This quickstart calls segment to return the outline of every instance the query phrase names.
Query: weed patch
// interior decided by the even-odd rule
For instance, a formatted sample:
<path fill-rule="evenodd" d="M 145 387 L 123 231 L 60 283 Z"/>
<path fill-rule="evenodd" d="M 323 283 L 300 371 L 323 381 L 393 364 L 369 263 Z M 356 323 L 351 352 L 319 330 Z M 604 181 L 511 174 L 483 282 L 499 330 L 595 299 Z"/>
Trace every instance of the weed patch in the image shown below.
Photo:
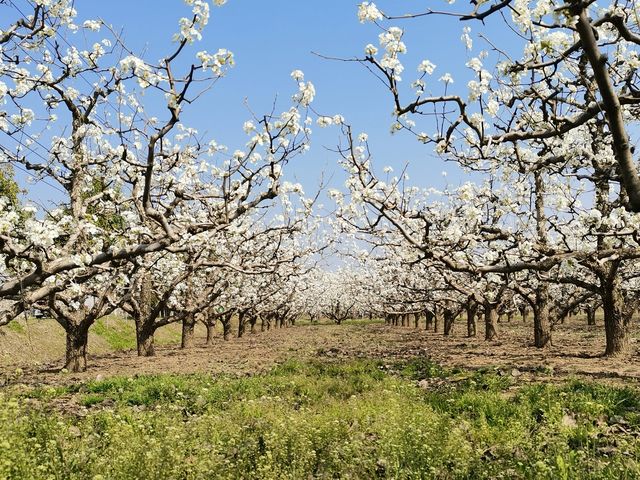
<path fill-rule="evenodd" d="M 639 474 L 640 395 L 638 390 L 574 381 L 559 385 L 534 385 L 514 386 L 513 381 L 492 371 L 472 372 L 445 369 L 422 358 L 389 366 L 379 361 L 288 361 L 261 375 L 240 377 L 200 375 L 161 375 L 113 378 L 66 388 L 0 393 L 0 478 L 194 478 L 562 478 L 638 478 Z M 62 396 L 72 397 L 87 414 L 74 417 L 46 406 Z M 418 384 L 427 378 L 437 380 L 433 388 Z M 504 395 L 505 389 L 515 390 L 511 396 Z"/>

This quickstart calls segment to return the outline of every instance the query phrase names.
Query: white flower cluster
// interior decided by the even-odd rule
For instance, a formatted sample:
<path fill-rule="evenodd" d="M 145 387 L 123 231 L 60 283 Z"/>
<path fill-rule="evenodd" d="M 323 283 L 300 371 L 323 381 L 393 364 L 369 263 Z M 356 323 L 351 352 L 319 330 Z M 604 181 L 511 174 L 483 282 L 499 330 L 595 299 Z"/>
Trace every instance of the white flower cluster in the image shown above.
<path fill-rule="evenodd" d="M 382 67 L 391 71 L 393 76 L 397 81 L 401 80 L 400 74 L 403 72 L 404 68 L 398 57 L 399 54 L 403 54 L 407 51 L 406 46 L 402 40 L 403 34 L 403 30 L 397 27 L 391 27 L 387 30 L 379 35 L 379 41 L 381 46 L 385 49 L 385 53 L 381 59 L 380 64 Z"/>
<path fill-rule="evenodd" d="M 358 7 L 358 18 L 361 23 L 370 22 L 375 22 L 383 19 L 383 15 L 377 7 L 373 2 L 362 2 Z"/>
<path fill-rule="evenodd" d="M 293 100 L 299 103 L 303 106 L 309 106 L 313 102 L 316 93 L 314 85 L 309 81 L 303 81 L 304 75 L 302 71 L 298 70 L 294 70 L 291 74 L 291 76 L 294 80 L 298 82 L 299 91 L 293 96 Z"/>
<path fill-rule="evenodd" d="M 162 78 L 156 73 L 141 59 L 133 55 L 129 55 L 120 61 L 120 70 L 122 74 L 126 75 L 130 73 L 136 76 L 139 85 L 143 88 L 147 88 L 150 86 L 157 85 Z"/>
<path fill-rule="evenodd" d="M 199 51 L 196 56 L 202 65 L 203 69 L 212 71 L 217 76 L 223 76 L 225 72 L 224 67 L 231 67 L 235 64 L 233 53 L 225 49 L 219 49 L 215 54 L 211 54 L 206 51 Z"/>

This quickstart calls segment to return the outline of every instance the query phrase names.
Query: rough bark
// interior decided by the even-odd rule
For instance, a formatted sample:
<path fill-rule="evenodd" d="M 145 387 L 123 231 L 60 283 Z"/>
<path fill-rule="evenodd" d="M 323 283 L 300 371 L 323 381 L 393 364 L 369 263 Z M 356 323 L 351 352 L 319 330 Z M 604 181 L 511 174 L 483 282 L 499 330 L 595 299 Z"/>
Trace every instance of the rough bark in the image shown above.
<path fill-rule="evenodd" d="M 452 333 L 455 320 L 455 311 L 448 308 L 444 310 L 444 336 L 448 336 Z"/>
<path fill-rule="evenodd" d="M 246 313 L 245 311 L 241 311 L 238 315 L 238 330 L 237 337 L 240 338 L 244 335 L 246 328 Z"/>
<path fill-rule="evenodd" d="M 224 315 L 222 320 L 223 332 L 223 339 L 228 342 L 231 338 L 231 330 L 232 324 L 231 326 L 232 313 L 227 313 L 229 314 Z"/>
<path fill-rule="evenodd" d="M 193 347 L 195 340 L 195 320 L 192 316 L 188 316 L 183 319 L 182 325 L 181 348 L 186 349 Z"/>
<path fill-rule="evenodd" d="M 136 339 L 138 356 L 150 357 L 155 355 L 155 344 L 154 340 L 155 328 L 151 325 L 144 324 L 141 319 L 135 319 L 136 329 Z"/>
<path fill-rule="evenodd" d="M 498 336 L 496 325 L 498 316 L 497 308 L 498 304 L 487 301 L 484 303 L 485 325 L 485 340 L 490 341 L 496 340 Z"/>
<path fill-rule="evenodd" d="M 209 322 L 205 324 L 206 328 L 206 344 L 211 346 L 214 342 L 215 334 L 215 322 Z"/>
<path fill-rule="evenodd" d="M 549 303 L 548 285 L 542 284 L 537 288 L 535 301 L 533 306 L 534 328 L 534 345 L 538 348 L 543 348 L 551 344 L 552 337 L 551 326 L 549 315 L 550 310 Z"/>
<path fill-rule="evenodd" d="M 64 368 L 72 372 L 81 372 L 86 370 L 87 362 L 88 331 L 90 326 L 83 322 L 78 324 L 69 322 L 66 329 L 66 347 L 65 364 Z"/>
<path fill-rule="evenodd" d="M 476 336 L 477 332 L 476 321 L 476 316 L 478 308 L 478 304 L 474 301 L 470 301 L 470 303 L 466 306 L 467 320 L 467 336 L 472 337 Z"/>
<path fill-rule="evenodd" d="M 624 301 L 620 289 L 619 278 L 617 278 L 616 272 L 612 272 L 604 283 L 601 294 L 604 319 L 606 343 L 605 356 L 617 356 L 626 352 L 628 345 L 628 319 L 624 311 Z"/>
<path fill-rule="evenodd" d="M 426 310 L 425 313 L 425 329 L 430 331 L 433 327 L 434 317 L 434 313 L 430 310 Z"/>

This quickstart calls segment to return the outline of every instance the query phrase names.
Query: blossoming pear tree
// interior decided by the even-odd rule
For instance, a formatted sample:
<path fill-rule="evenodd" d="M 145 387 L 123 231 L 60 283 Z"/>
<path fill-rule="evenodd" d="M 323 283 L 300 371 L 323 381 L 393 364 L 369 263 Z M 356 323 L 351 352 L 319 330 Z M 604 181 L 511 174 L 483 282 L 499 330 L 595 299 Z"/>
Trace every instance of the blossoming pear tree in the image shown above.
<path fill-rule="evenodd" d="M 25 202 L 33 212 L 26 221 L 17 215 L 15 206 L 3 201 L 0 229 L 2 324 L 6 324 L 22 312 L 60 290 L 63 285 L 110 265 L 155 253 L 184 250 L 186 244 L 212 232 L 220 232 L 260 206 L 265 206 L 280 193 L 282 170 L 291 158 L 307 150 L 309 129 L 305 124 L 305 113 L 316 92 L 299 70 L 293 76 L 297 86 L 291 105 L 280 114 L 273 113 L 247 121 L 243 127 L 249 139 L 243 147 L 232 152 L 214 140 L 205 142 L 197 131 L 182 124 L 181 113 L 193 101 L 207 101 L 200 94 L 222 78 L 234 61 L 233 54 L 223 48 L 214 53 L 196 52 L 194 62 L 183 70 L 178 58 L 186 57 L 200 38 L 211 14 L 206 1 L 188 0 L 192 16 L 181 18 L 173 49 L 155 65 L 134 54 L 111 28 L 97 20 L 76 24 L 73 4 L 66 0 L 37 1 L 26 17 L 8 4 L 1 5 L 6 21 L 0 39 L 0 132 L 13 148 L 3 147 L 0 160 L 18 170 L 35 185 L 26 189 Z M 35 204 L 36 186 L 49 192 L 56 204 L 52 209 Z M 87 45 L 73 32 L 84 30 Z"/>
<path fill-rule="evenodd" d="M 570 0 L 566 2 L 499 0 L 487 2 L 473 2 L 467 11 L 458 5 L 395 17 L 369 1 L 360 4 L 359 20 L 375 22 L 382 28 L 378 47 L 368 44 L 360 61 L 371 66 L 388 86 L 396 119 L 391 129 L 409 131 L 421 142 L 434 145 L 437 152 L 469 169 L 510 175 L 519 174 L 530 179 L 537 194 L 535 211 L 536 239 L 531 245 L 536 253 L 518 267 L 504 264 L 501 270 L 515 272 L 521 267 L 539 277 L 534 295 L 535 345 L 544 347 L 550 339 L 547 302 L 549 282 L 570 283 L 600 296 L 605 314 L 606 355 L 614 355 L 626 349 L 626 330 L 633 308 L 623 309 L 624 279 L 634 275 L 624 268 L 634 269 L 637 247 L 632 234 L 638 221 L 635 214 L 640 208 L 640 183 L 628 132 L 637 124 L 638 78 L 635 74 L 638 55 L 638 7 L 635 2 L 586 2 Z M 465 63 L 472 77 L 465 89 L 455 90 L 451 75 L 434 76 L 436 66 L 426 59 L 417 66 L 418 77 L 407 87 L 403 87 L 404 30 L 392 23 L 432 21 L 442 15 L 461 19 L 462 40 L 472 57 Z M 512 48 L 507 50 L 494 43 L 484 21 L 490 17 L 504 24 L 504 34 L 513 36 Z M 567 203 L 559 206 L 558 217 L 546 215 L 544 199 L 553 193 L 545 190 L 547 182 L 565 187 L 557 195 Z M 560 224 L 587 227 L 587 238 L 576 235 L 581 231 L 558 228 Z M 434 120 L 432 133 L 424 133 L 418 124 L 424 118 Z M 585 180 L 595 185 L 596 200 L 586 195 Z M 605 229 L 585 226 L 588 217 L 595 225 L 604 217 Z M 481 42 L 473 41 L 474 28 L 482 29 Z M 588 211 L 581 206 L 589 201 L 596 207 Z M 485 49 L 473 50 L 480 42 Z"/>

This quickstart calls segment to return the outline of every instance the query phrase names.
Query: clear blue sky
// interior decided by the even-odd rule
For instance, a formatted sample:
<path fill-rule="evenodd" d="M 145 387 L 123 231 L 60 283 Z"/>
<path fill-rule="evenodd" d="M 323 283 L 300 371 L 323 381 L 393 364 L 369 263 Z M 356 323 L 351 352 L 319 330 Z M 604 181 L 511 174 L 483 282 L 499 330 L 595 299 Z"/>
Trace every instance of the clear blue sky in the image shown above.
<path fill-rule="evenodd" d="M 369 133 L 377 166 L 392 165 L 397 170 L 409 160 L 411 180 L 424 185 L 442 186 L 442 170 L 449 171 L 448 181 L 457 182 L 459 178 L 452 164 L 445 165 L 431 154 L 431 147 L 422 145 L 405 133 L 390 136 L 389 129 L 392 122 L 390 97 L 379 82 L 361 64 L 326 61 L 312 54 L 316 52 L 331 56 L 347 58 L 362 54 L 366 43 L 377 44 L 378 27 L 359 23 L 357 15 L 358 0 L 229 0 L 224 7 L 214 8 L 202 41 L 195 44 L 193 49 L 215 51 L 219 48 L 227 48 L 235 53 L 236 65 L 228 74 L 203 100 L 186 111 L 185 122 L 209 133 L 232 149 L 241 147 L 247 139 L 240 128 L 249 115 L 243 103 L 246 97 L 255 113 L 267 112 L 277 94 L 283 107 L 296 86 L 289 76 L 293 69 L 300 68 L 316 87 L 317 95 L 314 107 L 323 114 L 342 113 L 355 130 Z M 190 9 L 179 0 L 148 0 L 96 2 L 84 0 L 76 3 L 80 18 L 102 17 L 105 21 L 123 29 L 128 44 L 138 51 L 148 47 L 149 59 L 157 59 L 170 48 L 170 37 L 176 30 L 177 18 L 188 15 Z M 465 87 L 468 75 L 464 66 L 468 56 L 460 40 L 463 25 L 456 19 L 441 18 L 397 23 L 407 29 L 406 40 L 409 50 L 404 60 L 406 84 L 416 77 L 417 64 L 425 57 L 437 65 L 434 81 L 448 71 L 454 76 L 456 89 Z M 338 140 L 337 128 L 321 129 L 315 126 L 312 150 L 291 164 L 291 170 L 309 191 L 322 171 L 335 172 L 336 155 L 322 147 L 334 147 Z M 378 2 L 379 7 L 393 13 L 421 11 L 426 2 L 410 0 L 401 2 L 386 1 Z M 336 172 L 333 184 L 343 183 L 343 175 Z M 403 3 L 403 11 L 398 10 L 398 3 Z"/>
<path fill-rule="evenodd" d="M 362 55 L 366 43 L 378 44 L 379 28 L 371 24 L 360 25 L 357 16 L 358 0 L 229 0 L 225 6 L 211 9 L 212 15 L 202 41 L 193 46 L 191 54 L 199 50 L 214 52 L 219 48 L 226 48 L 235 53 L 236 65 L 202 100 L 186 109 L 183 116 L 184 123 L 194 127 L 234 149 L 242 147 L 247 139 L 240 127 L 250 116 L 244 105 L 245 97 L 256 113 L 268 111 L 277 95 L 283 109 L 296 87 L 289 74 L 294 69 L 301 69 L 314 84 L 317 92 L 314 108 L 322 114 L 342 114 L 357 132 L 366 131 L 369 135 L 377 169 L 390 164 L 398 172 L 407 161 L 412 184 L 440 187 L 446 182 L 456 184 L 467 179 L 451 163 L 445 164 L 432 154 L 432 147 L 422 145 L 405 133 L 390 135 L 389 128 L 393 120 L 390 96 L 378 80 L 360 64 L 324 60 L 311 53 L 316 52 L 331 56 L 348 58 Z M 190 15 L 190 8 L 179 0 L 112 0 L 108 2 L 77 0 L 76 7 L 80 20 L 99 17 L 123 32 L 127 45 L 136 52 L 146 51 L 145 58 L 155 61 L 172 49 L 171 36 L 177 29 L 178 18 Z M 469 56 L 459 38 L 464 24 L 448 16 L 395 23 L 406 28 L 405 41 L 410 51 L 404 56 L 406 88 L 417 76 L 416 67 L 426 57 L 438 67 L 432 78 L 434 82 L 445 73 L 450 72 L 455 80 L 453 88 L 465 95 L 469 72 L 464 66 Z M 333 176 L 332 188 L 340 188 L 345 176 L 336 165 L 336 155 L 323 147 L 334 148 L 340 134 L 336 128 L 321 129 L 315 125 L 311 152 L 291 163 L 288 177 L 295 176 L 311 193 L 322 171 Z M 425 8 L 425 2 L 414 0 L 399 2 L 384 0 L 376 3 L 382 9 L 395 15 Z M 434 0 L 431 6 L 446 8 L 445 0 Z M 434 132 L 429 123 L 423 129 L 428 133 Z M 446 179 L 440 174 L 444 169 L 450 173 Z M 412 98 L 408 90 L 404 98 Z"/>

